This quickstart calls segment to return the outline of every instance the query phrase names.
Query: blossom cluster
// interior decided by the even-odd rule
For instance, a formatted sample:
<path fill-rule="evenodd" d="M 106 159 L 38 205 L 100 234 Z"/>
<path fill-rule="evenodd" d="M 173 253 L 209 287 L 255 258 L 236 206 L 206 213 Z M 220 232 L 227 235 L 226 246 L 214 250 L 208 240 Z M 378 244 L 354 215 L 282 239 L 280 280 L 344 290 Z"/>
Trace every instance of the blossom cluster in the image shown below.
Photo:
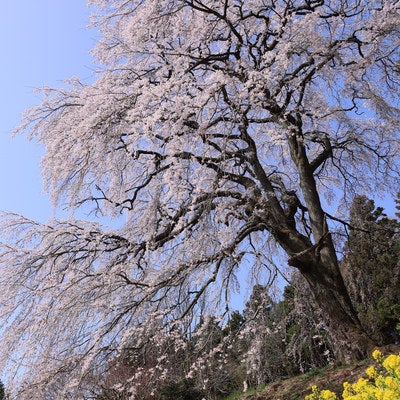
<path fill-rule="evenodd" d="M 329 390 L 322 390 L 315 386 L 316 385 L 312 386 L 312 393 L 304 398 L 306 399 L 304 400 L 336 400 L 338 399 L 335 393 Z"/>
<path fill-rule="evenodd" d="M 375 350 L 372 355 L 376 362 L 376 366 L 372 365 L 365 370 L 368 378 L 361 378 L 356 382 L 352 384 L 345 381 L 343 385 L 344 389 L 342 395 L 343 400 L 400 400 L 400 352 L 398 355 L 392 354 L 386 357 L 378 350 Z M 313 385 L 311 394 L 305 397 L 305 400 L 338 400 L 339 398 L 334 392 L 327 390 L 322 390 Z"/>

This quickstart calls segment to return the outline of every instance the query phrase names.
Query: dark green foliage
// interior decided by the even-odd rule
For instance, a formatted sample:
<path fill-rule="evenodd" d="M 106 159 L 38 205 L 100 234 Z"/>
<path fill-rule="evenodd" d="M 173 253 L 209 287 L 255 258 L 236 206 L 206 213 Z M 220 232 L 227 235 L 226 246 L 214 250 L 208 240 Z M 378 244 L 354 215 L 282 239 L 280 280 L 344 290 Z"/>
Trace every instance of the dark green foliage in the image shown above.
<path fill-rule="evenodd" d="M 308 284 L 300 274 L 296 273 L 292 275 L 291 284 L 285 288 L 282 302 L 283 314 L 282 322 L 285 330 L 285 352 L 287 359 L 287 368 L 289 375 L 306 372 L 312 369 L 323 367 L 333 360 L 333 351 L 324 325 L 323 316 L 320 309 L 316 305 L 312 298 Z"/>
<path fill-rule="evenodd" d="M 227 335 L 232 334 L 236 334 L 239 332 L 245 321 L 245 319 L 243 315 L 238 311 L 234 311 L 231 315 L 228 321 L 228 323 L 224 330 L 224 334 Z"/>
<path fill-rule="evenodd" d="M 244 312 L 244 315 L 246 319 L 256 318 L 264 320 L 267 320 L 273 305 L 273 301 L 269 295 L 268 287 L 258 284 L 254 285 L 249 301 L 246 304 Z"/>
<path fill-rule="evenodd" d="M 283 299 L 281 303 L 282 304 L 283 314 L 285 316 L 289 315 L 290 313 L 294 308 L 295 287 L 293 285 L 289 284 L 289 285 L 285 286 L 283 294 Z"/>
<path fill-rule="evenodd" d="M 203 392 L 196 388 L 195 383 L 192 379 L 184 379 L 178 382 L 171 382 L 166 385 L 161 391 L 161 400 L 201 400 L 205 396 Z"/>
<path fill-rule="evenodd" d="M 4 385 L 0 380 L 0 400 L 6 400 L 7 398 Z"/>
<path fill-rule="evenodd" d="M 245 325 L 248 330 L 242 341 L 244 363 L 247 367 L 247 382 L 250 387 L 255 387 L 286 375 L 284 347 L 284 331 L 280 323 L 280 308 L 277 303 L 271 297 L 269 293 L 269 288 L 260 284 L 256 284 L 253 288 L 249 301 L 246 304 L 243 314 L 246 320 Z"/>
<path fill-rule="evenodd" d="M 364 196 L 356 196 L 351 207 L 349 237 L 345 249 L 345 255 L 341 264 L 341 269 L 354 305 L 358 312 L 361 322 L 374 338 L 383 344 L 394 342 L 400 340 L 399 332 L 396 328 L 399 322 L 400 316 L 400 253 L 399 222 L 394 219 L 388 218 L 381 207 L 375 208 L 375 203 Z"/>

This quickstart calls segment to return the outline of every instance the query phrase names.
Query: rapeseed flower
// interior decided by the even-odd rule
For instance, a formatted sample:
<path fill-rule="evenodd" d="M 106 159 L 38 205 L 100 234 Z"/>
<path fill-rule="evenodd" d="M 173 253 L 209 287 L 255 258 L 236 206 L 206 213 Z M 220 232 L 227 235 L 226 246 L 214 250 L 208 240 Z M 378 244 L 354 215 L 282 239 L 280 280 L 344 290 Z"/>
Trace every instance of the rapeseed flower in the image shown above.
<path fill-rule="evenodd" d="M 342 400 L 400 400 L 400 352 L 398 355 L 392 354 L 385 358 L 381 351 L 375 350 L 372 355 L 377 364 L 376 366 L 371 366 L 366 369 L 366 373 L 369 379 L 361 378 L 355 383 L 344 382 L 343 387 Z M 339 400 L 336 394 L 328 390 L 322 390 L 313 385 L 311 394 L 305 397 L 305 400 Z"/>

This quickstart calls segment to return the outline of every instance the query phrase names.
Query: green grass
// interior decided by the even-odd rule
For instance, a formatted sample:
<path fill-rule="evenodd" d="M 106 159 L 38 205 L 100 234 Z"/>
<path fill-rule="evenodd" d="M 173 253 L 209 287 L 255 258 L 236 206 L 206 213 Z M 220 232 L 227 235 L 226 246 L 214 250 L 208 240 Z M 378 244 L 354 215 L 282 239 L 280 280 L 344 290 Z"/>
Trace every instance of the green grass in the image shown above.
<path fill-rule="evenodd" d="M 232 393 L 223 399 L 226 400 L 236 400 L 242 397 L 243 396 L 243 392 L 234 392 Z"/>
<path fill-rule="evenodd" d="M 321 369 L 317 368 L 312 368 L 312 369 L 304 374 L 305 375 L 308 377 L 317 376 L 317 375 L 321 375 L 322 373 Z"/>
<path fill-rule="evenodd" d="M 266 386 L 264 383 L 256 388 L 252 388 L 248 389 L 245 393 L 241 392 L 234 392 L 229 395 L 222 400 L 236 400 L 242 398 L 242 399 L 247 397 L 248 396 L 253 395 L 258 392 L 264 390 Z"/>

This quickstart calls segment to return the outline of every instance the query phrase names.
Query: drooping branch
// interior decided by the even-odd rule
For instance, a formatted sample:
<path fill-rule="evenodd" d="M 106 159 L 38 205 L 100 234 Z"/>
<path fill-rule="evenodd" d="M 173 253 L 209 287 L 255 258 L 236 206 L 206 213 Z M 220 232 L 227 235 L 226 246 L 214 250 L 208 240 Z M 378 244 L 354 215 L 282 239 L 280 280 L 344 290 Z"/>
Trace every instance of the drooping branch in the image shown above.
<path fill-rule="evenodd" d="M 399 122 L 398 49 L 399 3 L 391 2 L 301 0 L 264 2 L 251 1 L 147 0 L 136 2 L 99 0 L 95 3 L 103 5 L 98 21 L 103 37 L 95 51 L 103 67 L 90 85 L 74 80 L 69 89 L 48 90 L 44 102 L 27 114 L 22 130 L 30 129 L 30 134 L 46 147 L 42 164 L 45 183 L 56 205 L 96 212 L 118 220 L 107 228 L 95 223 L 73 219 L 39 224 L 14 215 L 3 216 L 4 236 L 9 235 L 0 252 L 0 297 L 3 317 L 1 365 L 9 365 L 14 356 L 21 359 L 29 386 L 14 384 L 18 399 L 43 397 L 54 398 L 81 398 L 86 377 L 99 372 L 127 344 L 155 343 L 157 336 L 179 330 L 187 332 L 206 305 L 214 311 L 224 307 L 234 278 L 273 257 L 269 243 L 279 244 L 292 265 L 300 270 L 324 315 L 325 326 L 333 341 L 337 358 L 345 362 L 363 355 L 370 344 L 344 286 L 327 218 L 336 218 L 322 199 L 335 193 L 346 198 L 353 192 L 399 187 Z M 158 373 L 165 366 L 161 357 L 152 367 Z M 264 281 L 273 281 L 274 273 Z"/>

